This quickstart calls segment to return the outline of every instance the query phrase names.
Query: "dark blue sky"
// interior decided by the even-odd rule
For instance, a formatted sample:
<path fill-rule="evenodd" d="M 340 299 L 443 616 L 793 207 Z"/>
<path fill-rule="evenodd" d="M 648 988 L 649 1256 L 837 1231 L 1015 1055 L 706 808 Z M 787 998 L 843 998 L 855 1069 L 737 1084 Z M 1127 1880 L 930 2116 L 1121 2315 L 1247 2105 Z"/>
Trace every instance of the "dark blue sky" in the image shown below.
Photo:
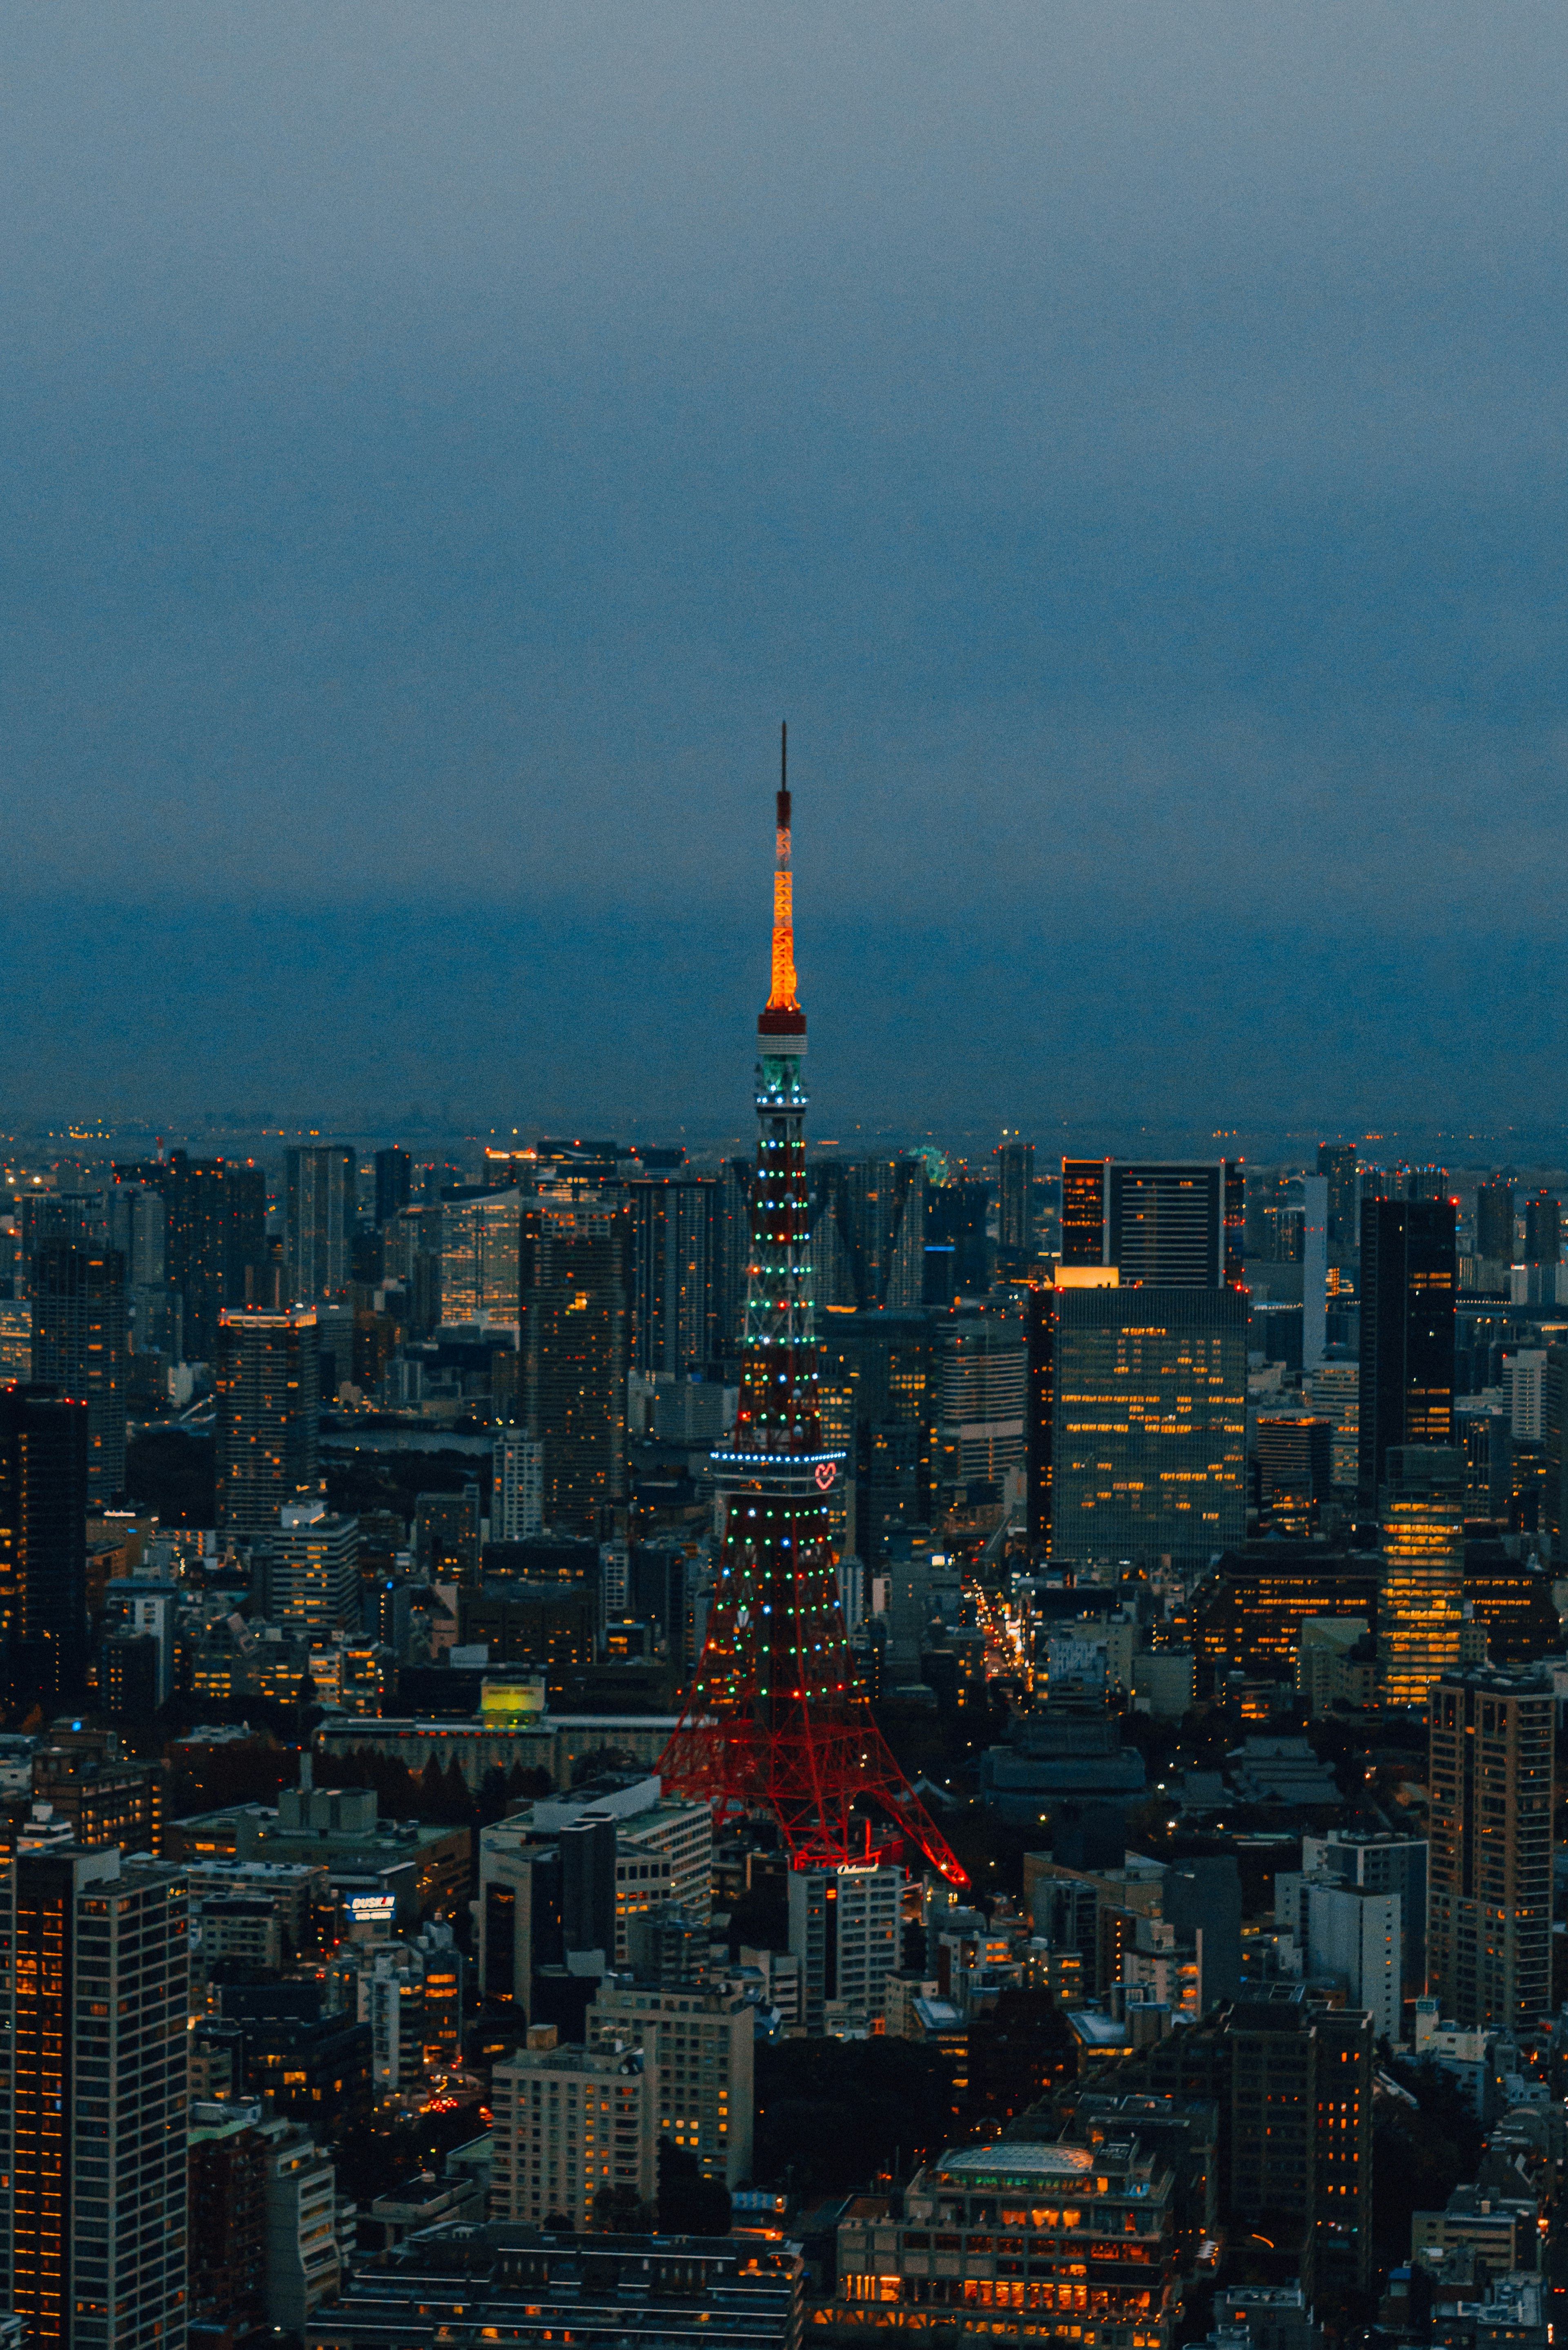
<path fill-rule="evenodd" d="M 802 939 L 820 1128 L 1117 1122 L 1563 1125 L 1568 1075 L 1561 984 L 1564 743 L 1565 19 L 1558 7 L 831 5 L 247 6 L 141 0 L 134 10 L 12 8 L 0 189 L 1 768 L 6 786 L 5 1110 L 355 1112 L 444 1099 L 467 1118 L 739 1125 L 766 956 L 768 806 L 778 716 L 792 719 Z"/>

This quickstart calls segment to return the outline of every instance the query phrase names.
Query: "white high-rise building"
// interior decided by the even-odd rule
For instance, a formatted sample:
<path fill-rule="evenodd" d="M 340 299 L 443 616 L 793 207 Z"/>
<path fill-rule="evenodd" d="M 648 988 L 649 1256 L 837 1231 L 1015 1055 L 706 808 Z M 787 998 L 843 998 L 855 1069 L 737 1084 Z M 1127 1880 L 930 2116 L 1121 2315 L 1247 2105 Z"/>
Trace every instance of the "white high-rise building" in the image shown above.
<path fill-rule="evenodd" d="M 802 1962 L 804 2019 L 808 2036 L 830 2033 L 858 2037 L 871 2033 L 884 2014 L 887 1978 L 898 1966 L 903 1871 L 893 1866 L 849 1866 L 836 1869 L 791 1871 L 788 1887 L 789 1948 Z"/>
<path fill-rule="evenodd" d="M 754 2009 L 740 1995 L 692 1987 L 651 1988 L 612 1979 L 605 1981 L 587 2016 L 589 2045 L 606 2051 L 640 2049 L 645 2056 L 645 2075 L 653 2086 L 656 2133 L 695 2155 L 704 2176 L 722 2179 L 732 2189 L 750 2178 L 753 2156 Z"/>
<path fill-rule="evenodd" d="M 555 2026 L 531 2027 L 527 2046 L 493 2069 L 492 2093 L 493 2154 L 490 2217 L 540 2226 L 556 2215 L 579 2232 L 594 2229 L 596 2197 L 618 2188 L 647 2202 L 657 2193 L 654 2087 L 638 2054 L 556 2046 Z"/>
<path fill-rule="evenodd" d="M 187 2119 L 188 1899 L 181 1872 L 140 1857 L 123 1862 L 118 1847 L 87 1850 L 68 1844 L 18 1853 L 0 1869 L 0 1925 L 11 1960 L 0 2004 L 11 2059 L 0 2083 L 0 2137 L 6 2148 L 0 2221 L 11 2278 L 8 2303 L 30 2340 L 105 2350 L 157 2343 L 161 2350 L 184 2350 L 188 2323 Z"/>
<path fill-rule="evenodd" d="M 1545 1348 L 1528 1348 L 1503 1355 L 1502 1381 L 1504 1404 L 1510 1414 L 1512 1436 L 1516 1441 L 1543 1442 L 1545 1435 L 1545 1378 L 1547 1357 Z"/>
<path fill-rule="evenodd" d="M 359 1615 L 358 1518 L 331 1513 L 325 1500 L 313 1498 L 282 1506 L 277 1532 L 270 1536 L 269 1613 L 273 1619 L 296 1628 L 316 1631 L 356 1624 Z"/>
<path fill-rule="evenodd" d="M 505 1429 L 497 1435 L 493 1443 L 493 1493 L 490 1514 L 492 1541 L 515 1543 L 538 1535 L 543 1530 L 543 1444 L 517 1429 Z"/>

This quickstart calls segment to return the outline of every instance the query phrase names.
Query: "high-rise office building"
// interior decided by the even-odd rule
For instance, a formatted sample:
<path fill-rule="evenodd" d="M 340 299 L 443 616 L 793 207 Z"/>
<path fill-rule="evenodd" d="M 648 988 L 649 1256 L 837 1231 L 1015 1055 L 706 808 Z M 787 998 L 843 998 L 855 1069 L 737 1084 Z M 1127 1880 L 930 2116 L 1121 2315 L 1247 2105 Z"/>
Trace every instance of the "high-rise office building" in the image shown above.
<path fill-rule="evenodd" d="M 1330 1249 L 1351 1252 L 1357 1245 L 1356 1199 L 1357 1150 L 1354 1144 L 1320 1143 L 1317 1155 L 1317 1171 L 1327 1182 L 1326 1226 Z"/>
<path fill-rule="evenodd" d="M 1034 1145 L 1015 1140 L 1001 1143 L 996 1151 L 998 1201 L 998 1247 L 1000 1255 L 1015 1268 L 1033 1256 L 1033 1187 L 1034 1177 Z"/>
<path fill-rule="evenodd" d="M 1063 1264 L 1116 1266 L 1123 1287 L 1139 1284 L 1163 1286 L 1219 1287 L 1227 1280 L 1231 1162 L 1132 1162 L 1063 1159 L 1062 1257 Z"/>
<path fill-rule="evenodd" d="M 408 1152 L 396 1146 L 377 1150 L 374 1159 L 375 1202 L 374 1220 L 379 1229 L 410 1203 L 411 1193 L 411 1159 Z"/>
<path fill-rule="evenodd" d="M 347 1146 L 313 1145 L 291 1147 L 285 1151 L 286 1256 L 293 1301 L 306 1304 L 338 1297 L 346 1292 L 350 1276 L 350 1245 L 356 1220 L 356 1152 Z"/>
<path fill-rule="evenodd" d="M 32 1284 L 33 1339 L 32 1365 L 35 1380 L 85 1401 L 88 1408 L 88 1505 L 90 1514 L 101 1514 L 123 1493 L 126 1463 L 128 1360 L 124 1260 L 117 1250 L 56 1239 L 44 1242 L 35 1258 Z"/>
<path fill-rule="evenodd" d="M 649 2202 L 656 2189 L 656 2091 L 639 2054 L 556 2045 L 556 2028 L 535 2026 L 529 2031 L 527 2046 L 493 2068 L 493 2079 L 494 2155 L 491 2195 L 491 2217 L 541 2225 L 557 2218 L 575 2230 L 591 2231 L 598 2222 L 596 2199 L 619 2191 L 623 2199 Z"/>
<path fill-rule="evenodd" d="M 516 1429 L 508 1428 L 496 1434 L 493 1453 L 493 1489 L 490 1513 L 492 1541 L 506 1543 L 521 1542 L 541 1533 L 544 1527 L 543 1443 Z"/>
<path fill-rule="evenodd" d="M 275 1314 L 238 1308 L 221 1316 L 216 1392 L 217 1510 L 219 1532 L 254 1539 L 276 1528 L 280 1509 L 317 1483 L 319 1394 L 319 1334 L 315 1312 L 297 1308 Z"/>
<path fill-rule="evenodd" d="M 211 1362 L 216 1358 L 218 1317 L 224 1305 L 244 1304 L 266 1276 L 265 1177 L 261 1167 L 220 1159 L 194 1159 L 176 1149 L 165 1159 L 115 1166 L 116 1185 L 156 1191 L 164 1202 L 164 1266 L 168 1285 L 179 1299 L 182 1349 L 187 1360 Z"/>
<path fill-rule="evenodd" d="M 693 1983 L 658 1988 L 641 1979 L 606 1981 L 587 2014 L 587 2045 L 602 2050 L 640 2049 L 654 2100 L 656 2135 L 694 2156 L 703 2175 L 737 2188 L 751 2177 L 753 2120 L 754 2010 L 739 1995 Z"/>
<path fill-rule="evenodd" d="M 1386 1832 L 1345 1831 L 1335 1827 L 1320 1835 L 1307 1835 L 1303 1841 L 1302 1873 L 1332 1877 L 1374 1893 L 1396 1896 L 1399 1899 L 1405 1984 L 1418 1993 L 1426 1982 L 1426 1930 L 1428 1900 L 1428 1846 L 1425 1837 L 1405 1836 Z"/>
<path fill-rule="evenodd" d="M 1524 1257 L 1527 1263 L 1556 1266 L 1562 1258 L 1562 1204 L 1557 1196 L 1542 1191 L 1526 1198 L 1524 1208 L 1525 1228 Z"/>
<path fill-rule="evenodd" d="M 787 1886 L 789 1950 L 802 1964 L 803 2020 L 808 2034 L 820 2036 L 832 2026 L 866 2033 L 883 2020 L 888 1978 L 899 1965 L 900 1902 L 905 1873 L 899 1867 L 850 1866 L 829 1868 L 795 1867 L 790 1871 Z"/>
<path fill-rule="evenodd" d="M 954 1180 L 932 1188 L 927 1195 L 927 1273 L 924 1303 L 945 1307 L 956 1297 L 972 1298 L 985 1295 L 990 1286 L 986 1226 L 991 1191 L 987 1184 L 980 1181 Z M 950 1261 L 940 1265 L 933 1264 L 933 1256 L 945 1254 Z M 839 1301 L 821 1298 L 824 1305 Z"/>
<path fill-rule="evenodd" d="M 41 1385 L 0 1386 L 0 1628 L 12 1701 L 41 1700 L 47 1705 L 78 1697 L 85 1680 L 88 1659 L 86 1546 L 88 1406 Z"/>
<path fill-rule="evenodd" d="M 1033 1368 L 1029 1411 L 1031 1502 L 1054 1565 L 1071 1565 L 1080 1575 L 1114 1577 L 1122 1563 L 1160 1566 L 1189 1577 L 1244 1536 L 1247 1316 L 1245 1293 L 1225 1287 L 1060 1286 L 1040 1294 L 1030 1340 Z"/>
<path fill-rule="evenodd" d="M 995 1315 L 966 1315 L 946 1319 L 939 1326 L 938 1421 L 935 1470 L 941 1496 L 952 1506 L 962 1507 L 968 1500 L 998 1502 L 1007 1473 L 1023 1465 L 1028 1352 L 1019 1324 Z"/>
<path fill-rule="evenodd" d="M 1446 1672 L 1431 1692 L 1429 1717 L 1430 1860 L 1428 1983 L 1444 2015 L 1462 2025 L 1511 2033 L 1532 2030 L 1551 2007 L 1551 1975 L 1554 1703 L 1549 1678 L 1528 1671 L 1510 1676 L 1485 1667 Z"/>
<path fill-rule="evenodd" d="M 681 1378 L 704 1369 L 722 1351 L 720 1321 L 722 1188 L 717 1180 L 683 1173 L 635 1179 L 628 1187 L 631 1263 L 632 1362 L 637 1370 Z"/>
<path fill-rule="evenodd" d="M 753 1162 L 740 1156 L 724 1160 L 718 1176 L 717 1239 L 719 1263 L 717 1312 L 721 1353 L 730 1356 L 739 1351 L 743 1339 L 748 1263 L 750 1253 L 750 1191 Z"/>
<path fill-rule="evenodd" d="M 1476 1198 L 1475 1236 L 1476 1255 L 1492 1264 L 1511 1264 L 1515 1253 L 1515 1211 L 1513 1185 L 1501 1179 L 1478 1187 Z"/>
<path fill-rule="evenodd" d="M 1466 1463 L 1460 1447 L 1408 1445 L 1389 1448 L 1379 1508 L 1384 1562 L 1378 1605 L 1377 1662 L 1380 1701 L 1387 1707 L 1424 1707 L 1433 1682 L 1459 1663 L 1464 1591 Z"/>
<path fill-rule="evenodd" d="M 825 1428 L 831 1419 L 835 1442 L 845 1441 L 847 1457 L 835 1488 L 844 1486 L 845 1542 L 872 1568 L 881 1564 L 891 1537 L 932 1524 L 937 1495 L 940 1381 L 938 1332 L 946 1326 L 929 1312 L 835 1314 L 826 1321 L 818 1349 Z"/>
<path fill-rule="evenodd" d="M 519 1319 L 519 1267 L 523 1201 L 517 1190 L 465 1189 L 445 1198 L 441 1210 L 441 1317 L 444 1326 L 487 1321 L 515 1327 Z"/>
<path fill-rule="evenodd" d="M 625 1280 L 628 1213 L 624 1192 L 574 1190 L 561 1185 L 542 1192 L 523 1215 L 521 1291 L 523 1305 L 520 1409 L 525 1432 L 543 1446 L 544 1519 L 556 1532 L 595 1533 L 626 1500 L 626 1407 L 629 1317 Z"/>
<path fill-rule="evenodd" d="M 188 1921 L 184 1881 L 178 1871 L 140 1857 L 125 1864 L 117 1846 L 91 1851 L 68 1846 L 18 1853 L 0 1866 L 0 1925 L 11 1954 L 9 2068 L 0 2074 L 0 2126 L 8 2158 L 0 2210 L 11 2272 L 8 2301 L 32 2342 L 99 2350 L 153 2345 L 179 2350 L 186 2337 Z"/>
<path fill-rule="evenodd" d="M 1448 1200 L 1415 1202 L 1364 1198 L 1362 1204 L 1358 1491 L 1362 1508 L 1372 1513 L 1386 1478 L 1386 1456 L 1390 1446 L 1450 1444 L 1454 1378 L 1454 1308 L 1457 1277 L 1455 1209 Z"/>
<path fill-rule="evenodd" d="M 331 1513 L 323 1498 L 283 1503 L 275 1527 L 264 1537 L 268 1555 L 266 1611 L 270 1619 L 310 1634 L 357 1626 L 360 1610 L 358 1518 Z"/>

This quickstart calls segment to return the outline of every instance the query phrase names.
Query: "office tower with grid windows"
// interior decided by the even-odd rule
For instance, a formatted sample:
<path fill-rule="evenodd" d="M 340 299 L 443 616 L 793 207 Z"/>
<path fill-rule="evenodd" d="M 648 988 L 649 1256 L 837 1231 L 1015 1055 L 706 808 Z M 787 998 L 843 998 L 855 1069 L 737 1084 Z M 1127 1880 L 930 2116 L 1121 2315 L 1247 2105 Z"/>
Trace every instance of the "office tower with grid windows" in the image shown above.
<path fill-rule="evenodd" d="M 170 1290 L 179 1301 L 181 1349 L 187 1360 L 211 1362 L 216 1358 L 219 1316 L 224 1306 L 245 1304 L 267 1274 L 265 1176 L 261 1167 L 222 1159 L 194 1159 L 176 1149 L 164 1159 L 115 1166 L 116 1186 L 151 1189 L 162 1199 L 164 1273 Z"/>
<path fill-rule="evenodd" d="M 88 1503 L 90 1513 L 100 1514 L 120 1497 L 125 1481 L 127 1430 L 127 1327 L 124 1259 L 117 1250 L 56 1239 L 43 1243 L 35 1260 L 32 1286 L 34 1379 L 88 1404 Z"/>
<path fill-rule="evenodd" d="M 1054 1561 L 1087 1579 L 1114 1579 L 1124 1562 L 1190 1578 L 1244 1536 L 1247 1300 L 1239 1289 L 1212 1286 L 1076 1286 L 1064 1278 L 1033 1303 L 1031 1324 L 1028 1430 L 1031 1521 Z"/>
<path fill-rule="evenodd" d="M 1455 1208 L 1449 1199 L 1411 1202 L 1367 1197 L 1362 1201 L 1358 1492 L 1361 1507 L 1371 1515 L 1386 1479 L 1389 1447 L 1451 1445 L 1454 1378 L 1454 1315 L 1457 1273 Z"/>
<path fill-rule="evenodd" d="M 9 2164 L 2 2210 L 10 2272 L 8 2304 L 21 2317 L 29 2341 L 92 2350 L 182 2350 L 186 2336 L 188 1904 L 182 1874 L 155 1861 L 123 1861 L 119 1849 L 65 1846 L 17 1852 L 0 1867 L 0 1924 L 9 1953 L 11 2065 L 0 2086 L 0 2124 Z"/>
<path fill-rule="evenodd" d="M 441 1315 L 443 1326 L 491 1322 L 515 1328 L 518 1322 L 522 1196 L 516 1189 L 464 1189 L 448 1194 L 441 1206 Z"/>
<path fill-rule="evenodd" d="M 1240 1273 L 1231 1263 L 1240 1238 L 1234 1221 L 1244 1197 L 1239 1162 L 1129 1162 L 1064 1159 L 1062 1174 L 1061 1261 L 1064 1265 L 1116 1267 L 1121 1285 L 1219 1287 Z"/>
<path fill-rule="evenodd" d="M 636 1178 L 628 1185 L 633 1367 L 643 1373 L 662 1373 L 680 1378 L 705 1369 L 722 1351 L 721 1322 L 722 1187 L 716 1179 L 682 1173 Z"/>
<path fill-rule="evenodd" d="M 1424 1707 L 1433 1682 L 1459 1663 L 1464 1597 L 1466 1463 L 1462 1447 L 1407 1445 L 1389 1448 L 1379 1510 L 1384 1560 L 1377 1612 L 1377 1676 L 1380 1703 L 1390 1708 Z"/>
<path fill-rule="evenodd" d="M 268 1617 L 274 1621 L 311 1634 L 357 1626 L 360 1610 L 358 1518 L 332 1513 L 322 1497 L 283 1503 L 275 1529 L 266 1535 Z"/>
<path fill-rule="evenodd" d="M 1532 2031 L 1551 2008 L 1554 1700 L 1548 1675 L 1474 1668 L 1445 1673 L 1431 1691 L 1429 1715 L 1430 1844 L 1427 1985 L 1444 2016 L 1465 2027 L 1515 2033 Z"/>
<path fill-rule="evenodd" d="M 216 1395 L 217 1516 L 219 1532 L 253 1539 L 275 1528 L 282 1507 L 315 1486 L 317 1471 L 319 1373 L 318 1325 L 314 1311 L 296 1308 L 279 1313 L 236 1309 L 221 1316 Z"/>
<path fill-rule="evenodd" d="M 805 2028 L 813 2036 L 841 2028 L 861 2034 L 877 2029 L 884 2018 L 888 1979 L 898 1965 L 903 1871 L 895 1866 L 847 1866 L 832 1868 L 794 1868 L 788 1878 L 789 1953 L 801 1961 Z"/>
<path fill-rule="evenodd" d="M 499 1432 L 493 1440 L 491 1513 L 491 1540 L 502 1543 L 522 1542 L 542 1533 L 544 1525 L 543 1444 L 518 1429 L 507 1428 Z"/>
<path fill-rule="evenodd" d="M 1555 1266 L 1562 1261 L 1562 1203 L 1557 1196 L 1542 1191 L 1526 1198 L 1524 1209 L 1525 1228 L 1524 1260 L 1527 1263 Z"/>
<path fill-rule="evenodd" d="M 1033 1189 L 1034 1177 L 1034 1146 L 1018 1139 L 1001 1143 L 995 1153 L 998 1197 L 998 1256 L 1015 1268 L 1027 1262 L 1033 1254 Z"/>
<path fill-rule="evenodd" d="M 351 1147 L 330 1145 L 291 1146 L 285 1154 L 286 1258 L 292 1302 L 307 1305 L 345 1295 L 350 1276 L 350 1248 L 356 1220 L 357 1154 Z"/>

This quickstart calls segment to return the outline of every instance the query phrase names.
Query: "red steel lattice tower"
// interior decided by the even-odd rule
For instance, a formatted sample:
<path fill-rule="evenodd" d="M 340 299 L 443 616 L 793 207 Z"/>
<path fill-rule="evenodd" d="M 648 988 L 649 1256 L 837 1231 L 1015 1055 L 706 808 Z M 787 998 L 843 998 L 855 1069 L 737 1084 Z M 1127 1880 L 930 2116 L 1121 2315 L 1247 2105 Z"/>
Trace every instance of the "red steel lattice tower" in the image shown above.
<path fill-rule="evenodd" d="M 853 1681 L 828 1534 L 827 1504 L 843 1456 L 824 1448 L 812 1311 L 802 1071 L 807 1024 L 797 997 L 794 957 L 787 736 L 781 729 L 781 786 L 778 790 L 771 995 L 758 1020 L 758 1154 L 753 1189 L 743 1359 L 737 1419 L 726 1443 L 711 1456 L 719 1496 L 720 1566 L 708 1637 L 679 1723 L 658 1767 L 668 1790 L 712 1804 L 717 1820 L 753 1811 L 773 1815 L 795 1866 L 831 1867 L 898 1859 L 912 1842 L 948 1881 L 962 1887 L 969 1880 L 906 1779 Z"/>

